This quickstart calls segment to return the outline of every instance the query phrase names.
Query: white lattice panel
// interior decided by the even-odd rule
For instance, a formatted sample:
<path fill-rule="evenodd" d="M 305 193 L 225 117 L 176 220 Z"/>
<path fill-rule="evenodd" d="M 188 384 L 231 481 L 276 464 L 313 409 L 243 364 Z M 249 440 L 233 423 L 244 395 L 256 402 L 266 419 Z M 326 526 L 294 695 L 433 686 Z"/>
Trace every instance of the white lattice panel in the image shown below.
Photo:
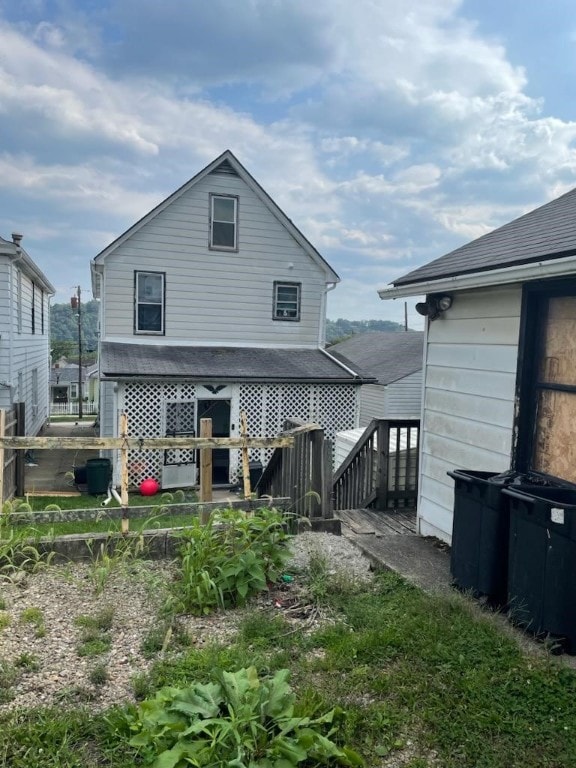
<path fill-rule="evenodd" d="M 277 435 L 283 428 L 284 421 L 289 418 L 300 419 L 306 422 L 316 422 L 325 429 L 326 437 L 334 441 L 336 432 L 345 429 L 352 429 L 355 425 L 357 388 L 353 386 L 285 384 L 287 385 L 241 385 L 240 390 L 240 409 L 246 411 L 249 431 L 252 435 L 260 434 L 271 437 Z M 250 452 L 250 460 L 259 459 L 265 465 L 272 454 L 273 449 L 258 449 Z"/>
<path fill-rule="evenodd" d="M 191 384 L 163 383 L 128 383 L 124 390 L 124 410 L 128 419 L 128 429 L 130 437 L 163 437 L 166 421 L 165 406 L 166 402 L 193 401 L 195 397 L 195 386 Z M 163 451 L 136 450 L 130 451 L 129 466 L 129 484 L 136 487 L 146 477 L 153 477 L 160 481 L 163 462 Z"/>

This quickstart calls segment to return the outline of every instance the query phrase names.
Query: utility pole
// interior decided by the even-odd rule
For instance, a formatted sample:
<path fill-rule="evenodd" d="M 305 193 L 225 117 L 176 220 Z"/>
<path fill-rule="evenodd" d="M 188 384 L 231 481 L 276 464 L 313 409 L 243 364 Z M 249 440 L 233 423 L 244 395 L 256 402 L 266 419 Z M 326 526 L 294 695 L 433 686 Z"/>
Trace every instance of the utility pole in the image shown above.
<path fill-rule="evenodd" d="M 78 332 L 78 406 L 78 418 L 80 421 L 83 417 L 83 403 L 82 380 L 82 343 L 81 308 L 81 289 L 78 285 L 76 295 L 71 297 L 71 306 L 73 310 L 77 310 Z"/>

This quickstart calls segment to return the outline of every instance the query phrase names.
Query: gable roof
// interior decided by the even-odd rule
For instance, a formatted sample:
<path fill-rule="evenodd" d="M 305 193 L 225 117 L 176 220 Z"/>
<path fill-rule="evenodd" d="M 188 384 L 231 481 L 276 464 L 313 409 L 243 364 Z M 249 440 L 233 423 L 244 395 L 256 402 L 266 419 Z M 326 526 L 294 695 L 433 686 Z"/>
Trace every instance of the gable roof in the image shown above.
<path fill-rule="evenodd" d="M 208 175 L 212 173 L 221 173 L 239 176 L 268 209 L 308 254 L 324 271 L 328 282 L 340 282 L 339 276 L 321 255 L 238 160 L 230 150 L 225 150 L 223 153 L 128 229 L 94 257 L 91 263 L 92 269 L 92 285 L 94 297 L 99 298 L 99 287 L 94 275 L 96 266 L 103 263 L 108 255 L 115 250 L 134 234 L 153 219 L 173 202 L 186 193 Z"/>
<path fill-rule="evenodd" d="M 576 255 L 576 188 L 560 197 L 437 259 L 393 281 L 392 286 L 406 286 L 439 279 L 495 270 Z"/>
<path fill-rule="evenodd" d="M 20 244 L 21 243 L 6 240 L 0 236 L 0 255 L 5 255 L 12 259 L 13 263 L 15 261 L 25 274 L 45 291 L 48 295 L 54 295 L 56 291 L 54 287 Z"/>
<path fill-rule="evenodd" d="M 337 360 L 320 349 L 276 349 L 264 348 L 169 346 L 112 342 L 103 342 L 101 348 L 101 375 L 103 379 L 136 378 L 158 379 L 163 378 L 185 378 L 192 381 L 267 382 L 360 384 L 365 382 L 364 378 L 351 369 L 352 364 Z"/>
<path fill-rule="evenodd" d="M 356 367 L 360 366 L 365 371 L 369 372 L 376 377 L 379 384 L 387 385 L 418 371 L 422 369 L 423 363 L 423 344 L 424 336 L 423 332 L 409 331 L 407 332 L 368 332 L 355 335 L 330 347 L 329 351 L 344 355 Z"/>

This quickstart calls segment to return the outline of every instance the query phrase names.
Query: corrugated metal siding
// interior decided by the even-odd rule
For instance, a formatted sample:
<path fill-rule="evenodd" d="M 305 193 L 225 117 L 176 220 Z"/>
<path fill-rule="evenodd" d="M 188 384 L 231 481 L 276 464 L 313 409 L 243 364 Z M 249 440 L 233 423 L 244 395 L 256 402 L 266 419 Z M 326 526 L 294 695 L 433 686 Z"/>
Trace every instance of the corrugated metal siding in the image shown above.
<path fill-rule="evenodd" d="M 320 326 L 325 275 L 239 177 L 226 174 L 210 174 L 136 233 L 107 258 L 104 291 L 107 339 L 147 339 L 133 334 L 134 269 L 166 272 L 166 338 L 200 342 L 316 346 Z M 209 196 L 210 192 L 239 195 L 239 251 L 231 252 L 208 249 L 209 221 Z M 272 321 L 273 284 L 276 279 L 302 283 L 301 322 Z M 149 337 L 160 343 L 163 337 Z"/>
<path fill-rule="evenodd" d="M 453 483 L 446 473 L 455 467 L 499 472 L 509 468 L 511 449 L 521 304 L 521 285 L 506 288 L 456 293 L 452 308 L 439 319 L 429 324 L 426 352 L 427 358 L 425 388 L 420 489 L 418 508 L 420 531 L 423 535 L 435 535 L 446 541 L 451 541 L 453 509 Z"/>

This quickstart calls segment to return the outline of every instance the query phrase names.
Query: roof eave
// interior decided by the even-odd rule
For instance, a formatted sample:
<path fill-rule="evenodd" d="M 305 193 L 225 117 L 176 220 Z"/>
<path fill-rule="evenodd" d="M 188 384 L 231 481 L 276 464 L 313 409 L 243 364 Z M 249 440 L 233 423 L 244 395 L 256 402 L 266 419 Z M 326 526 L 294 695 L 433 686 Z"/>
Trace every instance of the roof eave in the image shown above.
<path fill-rule="evenodd" d="M 378 290 L 378 294 L 381 299 L 386 300 L 433 293 L 467 290 L 516 283 L 528 282 L 533 280 L 549 278 L 576 273 L 576 255 L 562 258 L 534 262 L 503 268 L 465 274 L 457 274 L 430 280 L 417 281 L 412 283 L 397 285 Z"/>

